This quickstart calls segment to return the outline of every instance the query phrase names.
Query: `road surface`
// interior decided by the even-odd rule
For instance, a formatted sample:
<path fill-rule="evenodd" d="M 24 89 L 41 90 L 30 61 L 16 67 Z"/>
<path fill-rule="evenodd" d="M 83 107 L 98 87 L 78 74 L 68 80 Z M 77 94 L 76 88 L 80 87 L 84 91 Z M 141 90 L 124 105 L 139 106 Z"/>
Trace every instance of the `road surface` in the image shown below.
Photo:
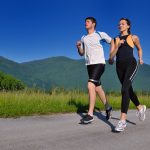
<path fill-rule="evenodd" d="M 96 112 L 94 117 L 95 119 L 92 124 L 84 125 L 78 123 L 81 117 L 81 114 L 65 114 L 51 115 L 41 116 L 23 117 L 15 119 L 0 119 L 0 150 L 134 150 L 132 149 L 139 150 L 150 150 L 150 110 L 147 110 L 146 116 L 146 120 L 141 123 L 135 115 L 136 111 L 131 109 L 128 113 L 128 125 L 125 131 L 120 133 L 115 133 L 113 130 L 115 125 L 117 124 L 120 113 L 117 111 L 113 112 L 113 118 L 108 122 L 105 121 L 104 112 Z"/>

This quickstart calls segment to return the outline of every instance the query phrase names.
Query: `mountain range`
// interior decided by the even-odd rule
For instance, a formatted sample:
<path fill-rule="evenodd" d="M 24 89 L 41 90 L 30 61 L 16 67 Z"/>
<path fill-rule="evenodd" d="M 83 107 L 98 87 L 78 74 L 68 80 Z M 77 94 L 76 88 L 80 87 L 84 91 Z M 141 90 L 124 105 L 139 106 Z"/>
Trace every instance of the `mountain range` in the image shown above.
<path fill-rule="evenodd" d="M 8 59 L 1 56 L 0 59 L 0 71 L 12 75 L 16 78 L 22 80 L 27 86 L 32 87 L 38 87 L 44 89 L 48 89 L 56 87 L 61 87 L 67 89 L 81 89 L 85 90 L 87 86 L 87 82 L 88 78 L 87 72 L 84 60 L 83 59 L 77 60 L 71 59 L 63 56 L 47 58 L 46 59 L 31 61 L 30 62 L 18 63 Z M 109 65 L 107 61 L 106 63 L 105 72 L 102 77 L 102 84 L 105 90 L 108 91 L 119 91 L 120 89 L 120 84 L 116 74 L 115 65 Z M 141 65 L 143 66 L 139 66 L 138 72 L 134 81 L 134 89 L 137 91 L 150 91 L 150 65 L 146 64 Z"/>

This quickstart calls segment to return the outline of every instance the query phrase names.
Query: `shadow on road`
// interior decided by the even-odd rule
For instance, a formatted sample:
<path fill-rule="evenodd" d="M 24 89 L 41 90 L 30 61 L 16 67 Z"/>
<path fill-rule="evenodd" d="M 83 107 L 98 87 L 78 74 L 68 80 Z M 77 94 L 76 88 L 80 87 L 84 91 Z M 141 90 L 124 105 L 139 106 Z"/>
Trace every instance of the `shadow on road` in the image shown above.
<path fill-rule="evenodd" d="M 112 132 L 115 133 L 119 133 L 115 131 L 115 127 L 111 122 L 106 120 L 106 116 L 101 112 L 94 112 L 94 116 L 95 116 L 100 120 L 107 124 L 111 129 Z M 127 123 L 134 125 L 136 125 L 136 123 L 129 120 L 127 120 Z M 110 121 L 111 119 L 114 120 L 118 120 L 119 122 L 120 119 L 115 117 L 111 117 Z M 81 119 L 84 115 L 84 113 L 76 113 L 81 116 Z M 80 123 L 79 124 L 85 125 L 87 124 Z"/>
<path fill-rule="evenodd" d="M 101 113 L 103 112 L 94 112 L 94 115 L 98 117 L 97 118 L 104 122 L 105 123 L 109 126 L 110 126 L 112 132 L 114 132 L 115 127 L 110 121 L 106 120 L 106 116 Z"/>
<path fill-rule="evenodd" d="M 127 123 L 134 125 L 136 125 L 136 123 L 129 120 L 127 120 L 126 119 Z M 119 121 L 121 119 L 113 117 L 110 119 L 118 120 Z"/>
<path fill-rule="evenodd" d="M 79 102 L 77 103 L 76 101 L 72 100 L 69 102 L 69 105 L 73 105 L 76 106 L 77 110 L 77 114 L 82 118 L 84 115 L 84 113 L 87 113 L 88 109 L 88 105 L 83 105 L 83 104 Z M 95 116 L 100 120 L 107 124 L 111 129 L 112 132 L 116 133 L 115 128 L 115 127 L 111 122 L 106 120 L 106 116 L 103 114 L 102 113 L 99 108 L 97 108 L 95 107 L 96 112 L 94 112 L 94 116 Z M 127 120 L 127 123 L 129 123 L 133 125 L 135 125 L 137 124 L 131 121 Z M 111 117 L 111 119 L 116 120 L 120 121 L 119 120 L 119 118 L 113 117 Z M 79 124 L 86 125 L 84 124 L 80 122 Z"/>
<path fill-rule="evenodd" d="M 72 100 L 69 102 L 69 105 L 73 105 L 76 106 L 77 110 L 77 114 L 82 118 L 84 115 L 84 113 L 87 113 L 88 109 L 88 105 L 83 105 L 83 104 L 79 102 L 77 103 L 76 101 Z M 108 125 L 110 126 L 112 132 L 114 132 L 115 127 L 111 122 L 107 121 L 105 115 L 102 114 L 102 112 L 100 112 L 100 109 L 95 107 L 95 111 L 96 110 L 99 112 L 94 112 L 94 115 L 98 117 L 97 118 L 104 122 Z M 79 124 L 86 125 L 84 124 L 80 122 Z"/>
<path fill-rule="evenodd" d="M 103 112 L 94 112 L 94 116 L 98 117 L 97 118 L 105 123 L 110 127 L 112 132 L 115 132 L 115 127 L 111 122 L 106 120 L 106 116 L 101 113 Z M 82 113 L 76 113 L 81 116 L 81 118 L 85 115 Z M 84 125 L 88 125 L 80 122 L 79 124 Z"/>

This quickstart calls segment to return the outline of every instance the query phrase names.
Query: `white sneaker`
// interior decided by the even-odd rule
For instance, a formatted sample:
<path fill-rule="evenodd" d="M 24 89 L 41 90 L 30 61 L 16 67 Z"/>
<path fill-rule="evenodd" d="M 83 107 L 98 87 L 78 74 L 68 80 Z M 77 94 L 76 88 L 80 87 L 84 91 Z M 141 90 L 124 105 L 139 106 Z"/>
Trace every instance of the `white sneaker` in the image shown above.
<path fill-rule="evenodd" d="M 140 121 L 144 121 L 146 117 L 145 113 L 146 111 L 146 106 L 144 104 L 141 109 L 142 110 L 139 110 L 136 114 Z"/>
<path fill-rule="evenodd" d="M 120 120 L 118 123 L 118 124 L 115 129 L 115 131 L 119 132 L 124 131 L 124 130 L 127 125 L 126 121 L 124 120 Z"/>

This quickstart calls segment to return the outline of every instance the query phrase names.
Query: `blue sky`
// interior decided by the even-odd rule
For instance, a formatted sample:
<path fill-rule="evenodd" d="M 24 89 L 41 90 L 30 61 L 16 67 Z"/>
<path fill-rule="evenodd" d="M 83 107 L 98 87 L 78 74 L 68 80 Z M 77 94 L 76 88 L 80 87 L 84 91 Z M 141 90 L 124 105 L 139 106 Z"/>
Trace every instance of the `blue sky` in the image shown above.
<path fill-rule="evenodd" d="M 19 62 L 23 62 L 37 59 L 41 59 L 54 56 L 65 56 L 76 59 L 80 58 L 78 55 L 75 45 L 76 41 L 84 34 L 86 34 L 84 27 L 84 19 L 88 16 L 93 16 L 97 19 L 98 23 L 97 30 L 107 32 L 110 36 L 115 37 L 118 33 L 117 25 L 120 17 L 126 17 L 130 19 L 132 23 L 132 33 L 138 35 L 140 39 L 143 50 L 143 56 L 145 63 L 150 64 L 150 50 L 149 46 L 150 26 L 150 17 L 149 4 L 148 0 L 128 0 L 124 1 L 116 0 L 110 1 L 112 0 L 74 0 L 76 1 L 68 0 L 1 0 L 0 3 L 0 55 L 8 58 L 15 61 Z M 109 47 L 104 45 L 106 59 L 108 59 Z M 137 53 L 136 49 L 134 53 Z"/>

